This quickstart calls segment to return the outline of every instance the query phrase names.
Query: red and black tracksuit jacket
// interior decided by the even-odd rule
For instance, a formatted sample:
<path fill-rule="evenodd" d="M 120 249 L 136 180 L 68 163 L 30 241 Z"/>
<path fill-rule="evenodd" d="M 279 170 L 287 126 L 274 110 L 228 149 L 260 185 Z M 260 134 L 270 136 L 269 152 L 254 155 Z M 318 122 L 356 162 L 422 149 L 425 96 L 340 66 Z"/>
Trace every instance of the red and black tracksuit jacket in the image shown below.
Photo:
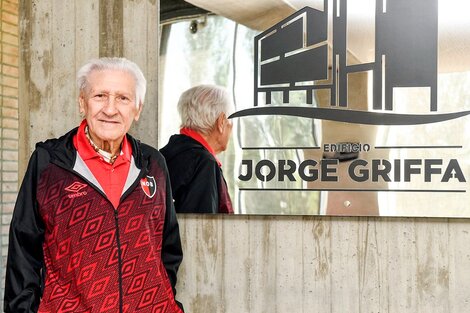
<path fill-rule="evenodd" d="M 177 271 L 182 259 L 182 253 L 179 231 L 171 196 L 171 189 L 164 159 L 158 151 L 128 136 L 133 152 L 131 165 L 119 206 L 115 209 L 72 145 L 76 129 L 61 137 L 37 144 L 21 186 L 11 222 L 6 273 L 4 306 L 5 312 L 46 312 L 50 313 L 71 312 L 77 313 L 110 312 L 169 312 L 182 312 L 174 298 Z"/>

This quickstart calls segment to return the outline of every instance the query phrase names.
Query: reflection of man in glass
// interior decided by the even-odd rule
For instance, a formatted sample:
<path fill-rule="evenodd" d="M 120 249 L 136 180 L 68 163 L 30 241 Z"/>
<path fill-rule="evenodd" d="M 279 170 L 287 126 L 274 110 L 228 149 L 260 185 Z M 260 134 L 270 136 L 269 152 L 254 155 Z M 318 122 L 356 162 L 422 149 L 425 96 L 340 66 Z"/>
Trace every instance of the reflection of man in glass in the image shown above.
<path fill-rule="evenodd" d="M 232 203 L 227 190 L 227 186 L 221 170 L 221 164 L 216 155 L 226 149 L 232 128 L 232 122 L 227 118 L 233 110 L 233 105 L 226 90 L 217 86 L 205 85 L 200 85 L 185 91 L 181 96 L 178 103 L 178 109 L 181 119 L 181 127 L 180 134 L 171 136 L 167 145 L 160 150 L 166 159 L 170 175 L 175 208 L 177 212 L 186 213 L 233 213 Z"/>
<path fill-rule="evenodd" d="M 7 313 L 30 312 L 155 312 L 164 307 L 166 312 L 177 313 L 182 311 L 174 298 L 177 271 L 182 259 L 182 253 L 178 226 L 170 192 L 170 185 L 164 159 L 157 150 L 136 140 L 127 133 L 133 122 L 138 120 L 141 113 L 146 89 L 146 79 L 136 64 L 122 58 L 104 58 L 90 61 L 79 70 L 77 77 L 79 88 L 79 108 L 84 117 L 80 125 L 61 137 L 38 143 L 29 163 L 16 203 L 10 228 L 8 259 L 6 274 L 4 308 Z"/>

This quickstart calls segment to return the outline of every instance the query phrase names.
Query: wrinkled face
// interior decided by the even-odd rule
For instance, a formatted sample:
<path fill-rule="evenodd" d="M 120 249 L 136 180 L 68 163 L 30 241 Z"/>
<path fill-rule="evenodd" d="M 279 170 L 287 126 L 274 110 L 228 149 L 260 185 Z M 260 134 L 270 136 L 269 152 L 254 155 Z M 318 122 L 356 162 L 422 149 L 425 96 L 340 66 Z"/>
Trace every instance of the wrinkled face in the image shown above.
<path fill-rule="evenodd" d="M 127 133 L 133 122 L 139 119 L 142 106 L 137 107 L 135 101 L 136 96 L 135 92 L 136 88 L 134 77 L 129 72 L 118 70 L 104 70 L 102 71 L 95 71 L 90 74 L 88 78 L 88 87 L 81 94 L 79 98 L 80 110 L 84 115 L 88 125 L 91 138 L 98 145 L 102 145 L 105 143 L 111 145 L 120 145 L 126 133 Z"/>

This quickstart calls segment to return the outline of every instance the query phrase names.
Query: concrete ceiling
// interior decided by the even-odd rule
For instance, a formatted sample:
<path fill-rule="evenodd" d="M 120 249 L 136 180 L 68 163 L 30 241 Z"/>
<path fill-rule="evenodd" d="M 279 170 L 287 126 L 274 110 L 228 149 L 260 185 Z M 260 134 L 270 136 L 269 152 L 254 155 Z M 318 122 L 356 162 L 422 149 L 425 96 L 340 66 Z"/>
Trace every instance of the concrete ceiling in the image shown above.
<path fill-rule="evenodd" d="M 285 1 L 281 0 L 186 0 L 187 2 L 210 11 L 216 14 L 226 17 L 250 28 L 262 31 L 275 24 L 279 21 L 287 17 L 295 11 L 295 9 Z"/>
<path fill-rule="evenodd" d="M 323 0 L 185 0 L 189 3 L 233 20 L 250 28 L 262 31 L 275 24 L 307 5 L 319 9 L 323 9 Z M 470 8 L 470 0 L 439 0 L 439 63 L 440 71 L 452 72 L 457 71 L 470 70 L 470 19 L 468 15 Z M 348 6 L 354 2 L 358 5 L 351 5 L 352 10 L 348 10 L 348 23 L 353 25 L 348 33 L 348 42 L 349 52 L 358 59 L 365 62 L 372 57 L 373 52 L 366 43 L 374 37 L 374 33 L 369 31 L 367 26 L 370 21 L 368 18 L 370 10 L 364 9 L 368 5 L 374 5 L 376 0 L 348 0 Z"/>

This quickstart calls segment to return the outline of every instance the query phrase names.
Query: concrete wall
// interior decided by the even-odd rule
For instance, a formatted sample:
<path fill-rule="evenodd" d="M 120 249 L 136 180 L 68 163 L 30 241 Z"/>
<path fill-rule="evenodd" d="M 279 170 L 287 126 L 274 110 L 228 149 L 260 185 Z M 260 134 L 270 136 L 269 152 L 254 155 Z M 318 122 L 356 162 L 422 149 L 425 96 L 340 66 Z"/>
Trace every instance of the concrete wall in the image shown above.
<path fill-rule="evenodd" d="M 427 313 L 470 312 L 469 276 L 470 272 L 469 225 L 467 220 L 392 218 L 359 218 L 259 216 L 180 216 L 180 223 L 184 241 L 185 259 L 179 275 L 179 298 L 194 312 L 290 312 L 294 313 L 329 312 L 392 312 Z"/>
<path fill-rule="evenodd" d="M 24 166 L 36 142 L 64 133 L 80 123 L 75 75 L 80 66 L 89 59 L 104 56 L 124 56 L 136 62 L 142 69 L 148 81 L 149 86 L 144 107 L 144 111 L 138 124 L 132 129 L 132 133 L 145 142 L 156 145 L 157 131 L 157 110 L 158 16 L 158 4 L 156 0 L 128 0 L 124 1 L 88 0 L 84 1 L 78 0 L 62 1 L 58 0 L 32 1 L 20 1 L 21 48 L 20 81 L 22 92 L 20 92 L 20 159 L 20 172 L 24 171 Z"/>
<path fill-rule="evenodd" d="M 321 312 L 470 312 L 470 230 L 469 220 L 427 219 L 404 219 L 262 216 L 214 216 L 180 215 L 180 221 L 185 257 L 179 276 L 178 297 L 185 305 L 187 313 L 230 312 L 238 313 L 253 312 Z M 20 165 L 23 169 L 35 142 L 53 136 L 58 136 L 79 123 L 74 80 L 75 71 L 85 60 L 102 55 L 123 55 L 136 61 L 144 70 L 149 81 L 149 92 L 143 118 L 133 132 L 138 137 L 151 144 L 156 144 L 157 100 L 157 49 L 158 2 L 141 0 L 108 1 L 88 0 L 39 0 L 33 1 L 21 0 L 20 5 L 21 46 L 20 69 Z"/>

